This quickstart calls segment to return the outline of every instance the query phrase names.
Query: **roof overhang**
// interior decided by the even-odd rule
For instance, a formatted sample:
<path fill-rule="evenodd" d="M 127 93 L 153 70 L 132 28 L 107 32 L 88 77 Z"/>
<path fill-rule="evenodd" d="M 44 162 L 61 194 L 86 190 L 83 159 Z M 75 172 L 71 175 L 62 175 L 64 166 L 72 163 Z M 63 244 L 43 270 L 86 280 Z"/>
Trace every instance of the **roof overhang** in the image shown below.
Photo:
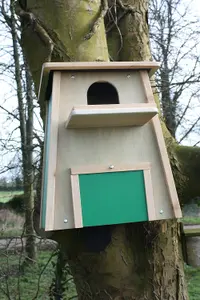
<path fill-rule="evenodd" d="M 40 97 L 41 93 L 43 96 L 44 94 L 40 92 L 43 91 L 47 89 L 49 90 L 51 86 L 52 82 L 52 76 L 51 76 L 53 71 L 86 71 L 109 70 L 121 71 L 126 70 L 147 70 L 149 73 L 150 78 L 157 70 L 160 66 L 160 63 L 156 62 L 149 61 L 145 61 L 139 62 L 140 61 L 133 62 L 127 61 L 129 62 L 48 62 L 43 64 L 42 69 L 41 75 L 40 84 L 38 95 L 38 99 L 41 100 Z"/>

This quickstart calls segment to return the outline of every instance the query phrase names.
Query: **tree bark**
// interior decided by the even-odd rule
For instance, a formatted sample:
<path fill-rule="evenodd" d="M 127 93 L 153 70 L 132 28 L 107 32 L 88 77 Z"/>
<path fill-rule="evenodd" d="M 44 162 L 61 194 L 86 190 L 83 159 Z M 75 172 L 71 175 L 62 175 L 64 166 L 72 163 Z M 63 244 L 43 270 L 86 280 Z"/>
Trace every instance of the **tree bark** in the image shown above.
<path fill-rule="evenodd" d="M 182 256 L 180 246 L 180 232 L 176 221 L 169 221 L 140 223 L 73 230 L 55 232 L 53 238 L 59 242 L 64 256 L 63 260 L 69 263 L 76 285 L 79 300 L 98 300 L 102 299 L 129 300 L 155 300 L 188 300 L 185 283 Z M 62 0 L 52 1 L 37 1 L 29 0 L 23 10 L 33 13 L 37 22 L 48 34 L 55 45 L 51 53 L 51 60 L 89 61 L 108 60 L 108 49 L 111 58 L 121 60 L 150 60 L 150 55 L 147 18 L 148 0 L 142 0 L 118 1 L 115 8 L 115 1 L 109 1 L 110 7 L 109 13 L 115 12 L 118 18 L 123 15 L 120 20 L 115 19 L 114 23 L 109 24 L 109 14 L 106 19 L 106 27 L 108 31 L 108 48 L 103 21 L 89 40 L 84 38 L 91 32 L 92 25 L 100 14 L 99 10 L 104 1 L 66 1 Z M 42 38 L 31 25 L 27 26 L 28 22 L 21 11 L 21 15 L 23 27 L 24 47 L 34 79 L 37 88 L 42 64 L 49 56 L 49 48 L 44 46 Z M 180 173 L 179 166 L 177 168 L 177 161 L 174 157 L 174 141 L 164 127 L 171 160 L 178 177 Z M 37 55 L 33 51 L 37 47 Z M 60 50 L 62 55 L 57 55 Z M 119 44 L 123 39 L 123 45 Z M 94 247 L 98 242 L 98 247 Z M 62 52 L 60 49 L 62 44 Z"/>

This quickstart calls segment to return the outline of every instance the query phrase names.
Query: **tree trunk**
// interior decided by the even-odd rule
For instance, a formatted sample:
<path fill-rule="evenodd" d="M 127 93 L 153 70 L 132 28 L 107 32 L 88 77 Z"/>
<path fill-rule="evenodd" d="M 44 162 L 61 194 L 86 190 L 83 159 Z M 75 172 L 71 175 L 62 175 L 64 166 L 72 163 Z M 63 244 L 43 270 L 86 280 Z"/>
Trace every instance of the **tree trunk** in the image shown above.
<path fill-rule="evenodd" d="M 36 238 L 35 234 L 33 221 L 34 205 L 34 184 L 33 161 L 33 113 L 34 107 L 33 103 L 32 80 L 28 65 L 27 66 L 26 59 L 24 59 L 25 64 L 26 88 L 26 105 L 27 109 L 26 132 L 26 147 L 25 151 L 26 155 L 26 159 L 24 167 L 24 185 L 25 211 L 25 215 L 26 243 L 25 248 L 28 255 L 26 260 L 28 263 L 32 263 L 36 261 Z"/>
<path fill-rule="evenodd" d="M 180 232 L 176 221 L 164 221 L 162 222 L 150 222 L 92 228 L 55 232 L 53 238 L 59 242 L 66 261 L 69 263 L 76 285 L 79 300 L 98 300 L 102 299 L 129 300 L 155 300 L 188 300 L 185 284 L 182 256 L 180 246 Z M 104 26 L 102 20 L 96 32 L 91 30 L 92 25 L 100 14 L 99 10 L 105 1 L 65 1 L 37 1 L 29 0 L 26 7 L 21 7 L 20 15 L 22 19 L 23 31 L 24 50 L 27 54 L 28 61 L 33 75 L 36 87 L 38 87 L 41 65 L 47 58 L 53 60 L 88 61 L 108 60 L 107 44 Z M 110 1 L 110 9 L 106 19 L 106 26 L 108 33 L 108 45 L 110 58 L 121 60 L 150 60 L 150 55 L 147 18 L 148 0 L 133 0 L 125 2 L 131 6 L 124 6 L 122 1 L 117 1 L 118 5 L 114 7 L 116 1 Z M 174 142 L 165 128 L 166 134 L 173 166 L 177 166 L 173 158 L 174 148 Z M 29 16 L 27 12 L 33 12 L 37 24 L 27 26 L 27 19 L 23 16 Z M 51 54 L 49 44 L 44 45 L 44 38 L 41 33 L 48 34 L 49 39 L 54 44 Z M 113 14 L 114 21 L 110 23 L 109 13 Z M 86 38 L 88 32 L 92 34 L 90 38 Z M 38 29 L 37 25 L 42 27 L 44 31 Z M 37 47 L 37 52 L 32 52 Z M 180 176 L 178 171 L 175 176 Z"/>
<path fill-rule="evenodd" d="M 35 240 L 35 236 L 33 222 L 33 208 L 34 202 L 33 179 L 33 163 L 32 159 L 33 145 L 33 98 L 31 94 L 32 87 L 31 86 L 31 81 L 30 74 L 28 74 L 28 70 L 26 70 L 26 94 L 28 115 L 26 121 L 25 105 L 24 107 L 22 80 L 20 60 L 20 55 L 18 41 L 17 29 L 15 15 L 14 1 L 12 0 L 10 1 L 11 21 L 11 31 L 13 46 L 13 54 L 15 66 L 15 77 L 17 89 L 18 110 L 19 114 L 21 144 L 22 162 L 23 183 L 24 187 L 24 195 L 25 217 L 25 231 L 27 236 L 25 248 L 27 256 L 26 262 L 30 263 L 35 262 L 36 256 Z"/>

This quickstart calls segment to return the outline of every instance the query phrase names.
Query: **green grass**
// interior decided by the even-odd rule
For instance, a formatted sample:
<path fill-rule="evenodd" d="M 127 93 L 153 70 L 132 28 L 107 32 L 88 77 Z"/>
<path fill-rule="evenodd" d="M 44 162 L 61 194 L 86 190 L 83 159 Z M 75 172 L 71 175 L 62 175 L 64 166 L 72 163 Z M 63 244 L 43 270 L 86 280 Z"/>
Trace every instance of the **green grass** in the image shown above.
<path fill-rule="evenodd" d="M 19 269 L 19 265 L 20 255 L 16 255 L 10 254 L 6 256 L 1 255 L 0 273 L 2 278 L 0 282 L 0 299 L 4 300 L 9 299 L 8 293 L 11 299 L 17 299 L 19 298 L 24 300 L 28 299 L 32 299 L 36 296 L 38 288 L 38 279 L 51 254 L 50 252 L 41 252 L 38 258 L 38 262 L 35 266 L 31 266 L 31 268 L 27 268 L 24 273 L 20 273 Z M 52 265 L 53 264 L 49 263 L 43 273 L 40 279 L 39 290 L 37 299 L 48 299 L 48 289 L 51 284 L 51 282 L 53 275 L 53 270 Z"/>
<path fill-rule="evenodd" d="M 5 203 L 11 200 L 13 196 L 23 194 L 23 191 L 0 191 L 0 201 L 1 203 Z"/>
<path fill-rule="evenodd" d="M 200 217 L 188 217 L 190 216 L 182 218 L 182 222 L 185 224 L 192 224 L 190 225 L 195 224 L 200 224 Z"/>
<path fill-rule="evenodd" d="M 12 299 L 31 300 L 35 299 L 40 300 L 45 300 L 49 299 L 49 289 L 52 283 L 52 279 L 54 278 L 54 268 L 56 257 L 52 257 L 53 251 L 40 251 L 38 257 L 37 264 L 33 265 L 30 268 L 26 268 L 24 272 L 19 272 L 19 266 L 20 254 L 4 253 L 0 252 L 0 278 L 1 276 L 0 285 L 0 299 L 3 300 Z M 185 266 L 185 270 L 188 288 L 189 296 L 189 300 L 200 300 L 200 268 L 194 268 L 189 266 Z M 73 297 L 74 300 L 76 300 L 76 292 L 72 282 L 69 281 L 67 292 L 67 295 L 64 299 L 68 300 Z M 9 293 L 9 297 L 5 295 Z"/>
<path fill-rule="evenodd" d="M 52 279 L 54 278 L 54 269 L 55 261 L 56 257 L 52 257 L 53 252 L 47 251 L 40 251 L 38 257 L 37 264 L 25 268 L 24 272 L 19 271 L 19 263 L 20 255 L 12 254 L 7 255 L 0 254 L 0 258 L 1 262 L 0 267 L 0 299 L 3 300 L 11 299 L 32 300 L 32 299 L 43 300 L 49 299 L 49 289 L 52 283 Z M 66 300 L 71 297 L 76 295 L 73 283 L 69 283 L 68 290 L 68 297 L 65 298 Z M 9 296 L 5 295 L 9 293 Z"/>
<path fill-rule="evenodd" d="M 187 237 L 193 237 L 200 236 L 200 229 L 184 229 L 184 232 Z"/>
<path fill-rule="evenodd" d="M 189 299 L 192 300 L 199 300 L 200 298 L 200 266 L 199 268 L 195 268 L 188 266 L 186 266 L 185 269 L 186 277 L 188 285 Z"/>

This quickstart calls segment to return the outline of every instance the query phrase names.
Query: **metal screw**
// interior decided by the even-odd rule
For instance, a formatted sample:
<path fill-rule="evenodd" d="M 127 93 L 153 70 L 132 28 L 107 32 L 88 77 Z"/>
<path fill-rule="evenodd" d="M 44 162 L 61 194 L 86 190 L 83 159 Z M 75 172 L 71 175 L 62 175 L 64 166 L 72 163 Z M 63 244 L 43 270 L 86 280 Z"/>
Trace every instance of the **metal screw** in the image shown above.
<path fill-rule="evenodd" d="M 64 223 L 68 223 L 68 220 L 66 219 L 64 219 Z"/>
<path fill-rule="evenodd" d="M 110 165 L 109 168 L 109 169 L 113 169 L 114 167 L 114 165 Z"/>
<path fill-rule="evenodd" d="M 132 76 L 129 74 L 128 73 L 127 78 L 130 78 Z"/>
<path fill-rule="evenodd" d="M 71 75 L 71 79 L 75 79 L 75 75 Z"/>
<path fill-rule="evenodd" d="M 160 214 L 163 214 L 164 211 L 162 210 L 160 210 Z"/>

